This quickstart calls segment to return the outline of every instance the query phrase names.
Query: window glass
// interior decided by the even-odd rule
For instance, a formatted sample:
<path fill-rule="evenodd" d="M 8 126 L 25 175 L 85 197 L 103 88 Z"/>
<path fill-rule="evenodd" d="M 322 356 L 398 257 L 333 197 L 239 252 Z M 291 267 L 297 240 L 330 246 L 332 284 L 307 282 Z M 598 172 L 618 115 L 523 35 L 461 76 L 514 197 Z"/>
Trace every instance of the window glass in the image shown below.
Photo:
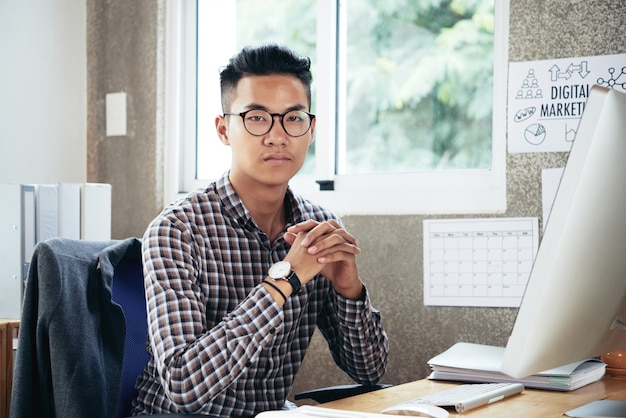
<path fill-rule="evenodd" d="M 317 115 L 315 139 L 303 168 L 290 184 L 297 192 L 340 213 L 481 213 L 502 212 L 506 207 L 506 96 L 494 92 L 507 90 L 509 0 L 286 0 L 204 0 L 179 3 L 185 17 L 179 29 L 169 26 L 180 35 L 180 50 L 171 52 L 183 56 L 180 84 L 181 106 L 172 105 L 171 126 L 181 130 L 179 163 L 171 163 L 172 169 L 180 171 L 179 190 L 183 192 L 203 187 L 230 167 L 230 148 L 221 144 L 215 132 L 215 116 L 222 113 L 219 88 L 219 68 L 244 46 L 270 42 L 282 43 L 311 58 L 313 75 L 311 112 Z M 377 198 L 372 198 L 371 190 L 376 190 Z"/>
<path fill-rule="evenodd" d="M 381 1 L 375 0 L 353 0 L 346 2 L 347 37 L 342 55 L 345 59 L 344 93 L 341 97 L 346 119 L 337 121 L 345 136 L 345 142 L 338 155 L 338 174 L 349 174 L 451 169 L 491 169 L 494 20 L 493 0 L 416 1 L 412 0 Z"/>
<path fill-rule="evenodd" d="M 222 113 L 219 86 L 219 68 L 227 64 L 229 58 L 245 46 L 273 42 L 287 45 L 300 54 L 310 57 L 312 61 L 312 70 L 315 75 L 316 39 L 316 0 L 232 0 L 228 1 L 198 1 L 198 53 L 197 100 L 198 106 L 197 119 L 197 142 L 196 175 L 198 179 L 214 179 L 230 167 L 230 149 L 220 142 L 215 132 L 215 116 Z M 315 146 L 311 146 L 301 173 L 312 174 L 314 169 Z M 312 87 L 312 109 L 315 109 L 315 82 Z"/>

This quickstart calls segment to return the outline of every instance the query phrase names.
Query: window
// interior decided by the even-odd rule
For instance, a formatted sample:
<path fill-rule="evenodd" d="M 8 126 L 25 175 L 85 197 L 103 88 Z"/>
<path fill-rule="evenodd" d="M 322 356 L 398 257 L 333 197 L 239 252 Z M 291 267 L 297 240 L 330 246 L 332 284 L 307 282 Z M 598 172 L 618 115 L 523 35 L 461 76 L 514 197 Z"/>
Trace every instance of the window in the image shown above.
<path fill-rule="evenodd" d="M 312 111 L 317 115 L 316 137 L 303 168 L 291 184 L 296 191 L 342 214 L 491 213 L 505 211 L 505 123 L 506 95 L 493 93 L 506 91 L 508 20 L 508 1 L 485 0 L 458 0 L 437 2 L 346 0 L 231 0 L 225 1 L 182 2 L 179 19 L 169 26 L 172 50 L 178 53 L 182 64 L 170 93 L 178 96 L 180 105 L 171 110 L 169 120 L 176 120 L 174 133 L 182 145 L 179 190 L 189 190 L 204 186 L 229 167 L 229 149 L 220 143 L 215 133 L 214 118 L 220 112 L 218 68 L 244 45 L 272 41 L 287 44 L 300 53 L 311 57 L 314 78 Z"/>

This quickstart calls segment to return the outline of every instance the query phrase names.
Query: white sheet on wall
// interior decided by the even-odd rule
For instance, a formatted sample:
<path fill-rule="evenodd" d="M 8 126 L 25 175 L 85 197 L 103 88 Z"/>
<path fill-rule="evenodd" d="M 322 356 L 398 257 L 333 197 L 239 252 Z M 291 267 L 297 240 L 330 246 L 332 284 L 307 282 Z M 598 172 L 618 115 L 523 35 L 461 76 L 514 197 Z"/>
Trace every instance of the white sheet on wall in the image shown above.
<path fill-rule="evenodd" d="M 538 217 L 527 218 L 498 218 L 438 219 L 424 220 L 424 304 L 438 306 L 519 307 L 538 247 Z"/>
<path fill-rule="evenodd" d="M 580 119 L 591 87 L 596 84 L 626 93 L 626 54 L 581 57 L 509 63 L 508 101 L 508 153 L 555 152 L 568 152 L 574 140 Z"/>

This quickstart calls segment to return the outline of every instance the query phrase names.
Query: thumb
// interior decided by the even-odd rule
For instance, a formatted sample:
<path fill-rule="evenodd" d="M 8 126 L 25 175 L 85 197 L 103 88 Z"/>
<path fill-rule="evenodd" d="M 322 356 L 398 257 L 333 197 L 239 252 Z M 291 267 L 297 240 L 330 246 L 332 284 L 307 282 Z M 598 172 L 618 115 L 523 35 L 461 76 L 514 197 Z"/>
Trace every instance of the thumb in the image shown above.
<path fill-rule="evenodd" d="M 286 242 L 290 245 L 293 245 L 297 235 L 293 233 L 289 232 L 287 232 L 284 234 L 284 238 Z"/>

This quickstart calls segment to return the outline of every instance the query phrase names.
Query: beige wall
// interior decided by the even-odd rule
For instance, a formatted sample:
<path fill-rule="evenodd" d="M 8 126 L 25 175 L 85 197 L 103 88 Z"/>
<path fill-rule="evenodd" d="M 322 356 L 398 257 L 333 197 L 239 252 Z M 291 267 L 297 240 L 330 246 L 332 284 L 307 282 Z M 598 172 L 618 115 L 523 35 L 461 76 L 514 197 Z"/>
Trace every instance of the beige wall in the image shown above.
<path fill-rule="evenodd" d="M 88 181 L 113 183 L 113 236 L 117 238 L 141 235 L 146 225 L 162 207 L 163 145 L 161 120 L 158 116 L 162 100 L 158 82 L 162 76 L 164 1 L 140 0 L 129 2 L 104 2 L 88 0 Z M 343 221 L 358 238 L 363 250 L 358 260 L 361 274 L 368 287 L 375 305 L 381 310 L 391 343 L 391 358 L 385 382 L 396 384 L 427 376 L 427 359 L 459 341 L 504 345 L 514 321 L 516 310 L 504 308 L 474 308 L 424 307 L 422 301 L 422 216 L 346 216 Z M 609 0 L 510 0 L 510 61 L 521 61 L 621 53 L 626 51 L 626 2 Z M 564 166 L 566 153 L 515 154 L 507 156 L 507 212 L 501 216 L 541 216 L 540 174 L 543 168 Z M 348 378 L 334 366 L 323 341 L 317 335 L 296 382 L 296 391 L 325 385 L 349 383 Z M 125 90 L 128 94 L 129 134 L 127 138 L 104 138 L 104 102 L 105 93 Z"/>
<path fill-rule="evenodd" d="M 0 1 L 0 149 L 0 183 L 25 183 L 84 182 L 86 178 L 86 83 L 87 75 L 85 2 L 73 0 L 31 0 L 27 1 Z"/>
<path fill-rule="evenodd" d="M 112 184 L 112 238 L 121 238 L 142 235 L 149 221 L 157 215 L 163 206 L 163 118 L 159 117 L 162 107 L 163 50 L 165 17 L 164 2 L 151 0 L 111 1 L 87 0 L 87 168 L 87 181 L 108 183 Z M 121 91 L 127 92 L 127 135 L 122 137 L 106 137 L 105 100 L 106 94 Z"/>

